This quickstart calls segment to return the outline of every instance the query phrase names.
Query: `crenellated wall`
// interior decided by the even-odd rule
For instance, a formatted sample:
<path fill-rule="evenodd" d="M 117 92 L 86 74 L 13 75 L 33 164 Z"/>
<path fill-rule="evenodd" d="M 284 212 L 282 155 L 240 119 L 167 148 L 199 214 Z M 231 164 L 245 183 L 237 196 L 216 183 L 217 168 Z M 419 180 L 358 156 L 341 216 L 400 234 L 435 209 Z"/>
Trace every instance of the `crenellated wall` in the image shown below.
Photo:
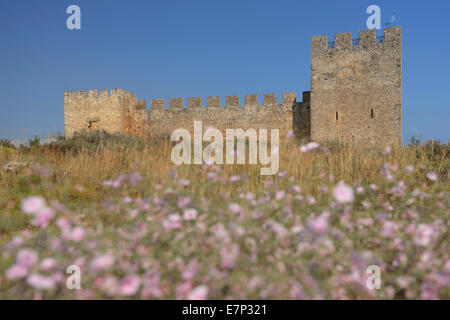
<path fill-rule="evenodd" d="M 170 135 L 172 131 L 178 128 L 185 128 L 193 131 L 193 120 L 201 120 L 204 127 L 208 126 L 216 128 L 220 130 L 241 128 L 242 129 L 280 129 L 280 136 L 284 136 L 287 132 L 295 127 L 296 137 L 308 139 L 309 118 L 303 111 L 302 102 L 296 102 L 296 93 L 284 93 L 282 102 L 278 103 L 276 94 L 265 94 L 263 97 L 263 104 L 258 104 L 258 95 L 246 95 L 244 105 L 240 104 L 238 96 L 229 96 L 225 97 L 225 106 L 221 105 L 220 97 L 217 96 L 207 97 L 206 102 L 206 106 L 202 106 L 202 99 L 199 97 L 188 98 L 188 108 L 183 108 L 183 98 L 175 98 L 169 99 L 169 107 L 165 108 L 165 99 L 155 99 L 151 100 L 151 109 L 149 113 L 149 133 L 162 136 L 166 135 Z"/>
<path fill-rule="evenodd" d="M 225 96 L 225 106 L 221 105 L 220 96 L 207 97 L 206 106 L 202 106 L 202 99 L 198 97 L 187 98 L 188 108 L 183 108 L 183 98 L 170 98 L 168 109 L 164 99 L 151 99 L 151 110 L 147 110 L 146 100 L 137 100 L 135 94 L 121 89 L 114 89 L 109 92 L 105 90 L 100 90 L 100 94 L 95 90 L 72 92 L 65 92 L 65 126 L 66 136 L 71 137 L 75 131 L 84 129 L 93 130 L 102 129 L 111 132 L 117 132 L 142 136 L 150 135 L 155 136 L 169 137 L 175 129 L 184 128 L 193 131 L 193 122 L 200 119 L 205 127 L 210 126 L 220 130 L 231 129 L 280 129 L 280 136 L 284 136 L 292 129 L 298 139 L 309 139 L 309 92 L 303 94 L 308 100 L 304 103 L 296 101 L 296 93 L 284 93 L 282 103 L 278 103 L 276 94 L 265 94 L 263 98 L 263 104 L 258 104 L 258 95 L 246 95 L 244 105 L 240 105 L 238 96 Z"/>

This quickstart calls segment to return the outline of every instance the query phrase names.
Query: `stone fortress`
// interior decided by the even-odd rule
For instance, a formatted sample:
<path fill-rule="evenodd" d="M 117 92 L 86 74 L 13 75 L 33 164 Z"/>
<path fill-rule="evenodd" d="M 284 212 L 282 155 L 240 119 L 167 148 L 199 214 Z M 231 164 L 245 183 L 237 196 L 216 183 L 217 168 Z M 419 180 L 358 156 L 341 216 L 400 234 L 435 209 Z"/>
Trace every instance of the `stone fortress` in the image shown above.
<path fill-rule="evenodd" d="M 221 106 L 220 97 L 214 96 L 206 98 L 206 107 L 202 106 L 202 101 L 200 97 L 187 98 L 188 107 L 183 108 L 183 98 L 171 98 L 167 109 L 164 99 L 152 99 L 150 111 L 145 100 L 138 100 L 135 94 L 121 89 L 78 91 L 66 91 L 64 95 L 65 135 L 69 137 L 79 130 L 95 130 L 100 129 L 110 132 L 118 132 L 143 137 L 148 135 L 169 136 L 176 128 L 185 128 L 193 131 L 193 120 L 202 120 L 204 127 L 209 126 L 222 130 L 227 129 L 280 129 L 280 138 L 293 129 L 296 139 L 317 141 L 338 140 L 357 144 L 374 145 L 386 145 L 400 143 L 402 138 L 402 70 L 401 27 L 384 28 L 384 36 L 377 37 L 376 30 L 359 31 L 359 39 L 352 39 L 352 32 L 336 34 L 334 41 L 329 42 L 327 36 L 314 36 L 311 40 L 311 91 L 303 92 L 302 102 L 297 102 L 296 93 L 283 93 L 282 102 L 278 103 L 276 94 L 264 94 L 263 104 L 258 104 L 258 95 L 246 95 L 243 107 L 238 96 L 226 96 L 225 106 Z"/>

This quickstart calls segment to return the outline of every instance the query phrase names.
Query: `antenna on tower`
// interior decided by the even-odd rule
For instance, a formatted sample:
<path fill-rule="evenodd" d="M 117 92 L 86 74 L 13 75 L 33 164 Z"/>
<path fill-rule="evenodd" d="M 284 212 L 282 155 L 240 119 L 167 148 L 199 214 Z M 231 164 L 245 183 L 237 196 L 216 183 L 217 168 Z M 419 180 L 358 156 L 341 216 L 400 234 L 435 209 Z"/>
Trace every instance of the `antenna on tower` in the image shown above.
<path fill-rule="evenodd" d="M 396 14 L 394 13 L 388 20 L 385 25 L 386 26 L 390 26 L 395 23 L 396 19 Z"/>

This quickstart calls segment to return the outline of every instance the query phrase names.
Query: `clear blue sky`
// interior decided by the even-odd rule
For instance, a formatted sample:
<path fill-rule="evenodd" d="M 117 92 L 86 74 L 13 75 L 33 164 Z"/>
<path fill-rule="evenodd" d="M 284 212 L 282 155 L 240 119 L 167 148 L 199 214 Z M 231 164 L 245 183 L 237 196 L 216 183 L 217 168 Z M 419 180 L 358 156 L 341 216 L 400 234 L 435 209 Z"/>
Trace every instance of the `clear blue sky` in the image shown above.
<path fill-rule="evenodd" d="M 310 88 L 310 36 L 325 34 L 331 37 L 338 32 L 353 32 L 355 38 L 358 31 L 366 28 L 366 8 L 371 4 L 380 5 L 382 12 L 382 26 L 394 12 L 403 30 L 403 132 L 405 138 L 415 135 L 447 141 L 450 137 L 450 77 L 450 1 L 371 1 L 351 0 L 341 1 L 225 0 L 191 1 L 57 0 L 0 0 L 0 138 L 25 139 L 35 135 L 42 137 L 57 131 L 63 132 L 63 91 L 111 88 L 122 88 L 136 93 L 140 99 L 201 96 L 204 104 L 207 96 L 219 95 L 223 103 L 226 95 L 277 93 L 280 100 L 282 92 L 296 91 L 299 95 Z M 82 12 L 82 29 L 71 31 L 66 28 L 66 8 L 71 4 L 80 5 Z"/>

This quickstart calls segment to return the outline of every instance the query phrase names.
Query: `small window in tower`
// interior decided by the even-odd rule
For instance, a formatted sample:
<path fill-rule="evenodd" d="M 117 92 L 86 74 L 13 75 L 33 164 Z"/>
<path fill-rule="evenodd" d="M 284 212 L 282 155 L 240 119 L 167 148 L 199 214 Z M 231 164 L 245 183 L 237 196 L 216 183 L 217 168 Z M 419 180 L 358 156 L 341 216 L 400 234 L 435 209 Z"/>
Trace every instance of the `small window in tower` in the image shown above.
<path fill-rule="evenodd" d="M 371 109 L 370 115 L 371 119 L 374 119 L 374 109 Z"/>
<path fill-rule="evenodd" d="M 366 37 L 366 44 L 370 43 L 369 42 L 369 37 Z"/>
<path fill-rule="evenodd" d="M 345 40 L 343 38 L 342 42 L 342 46 L 345 46 Z"/>
<path fill-rule="evenodd" d="M 89 125 L 88 123 L 88 129 L 95 130 L 99 129 L 99 125 L 98 120 L 94 120 L 92 121 L 88 121 Z"/>
<path fill-rule="evenodd" d="M 339 114 L 337 110 L 335 116 L 336 117 L 336 121 L 340 120 L 339 119 Z"/>

